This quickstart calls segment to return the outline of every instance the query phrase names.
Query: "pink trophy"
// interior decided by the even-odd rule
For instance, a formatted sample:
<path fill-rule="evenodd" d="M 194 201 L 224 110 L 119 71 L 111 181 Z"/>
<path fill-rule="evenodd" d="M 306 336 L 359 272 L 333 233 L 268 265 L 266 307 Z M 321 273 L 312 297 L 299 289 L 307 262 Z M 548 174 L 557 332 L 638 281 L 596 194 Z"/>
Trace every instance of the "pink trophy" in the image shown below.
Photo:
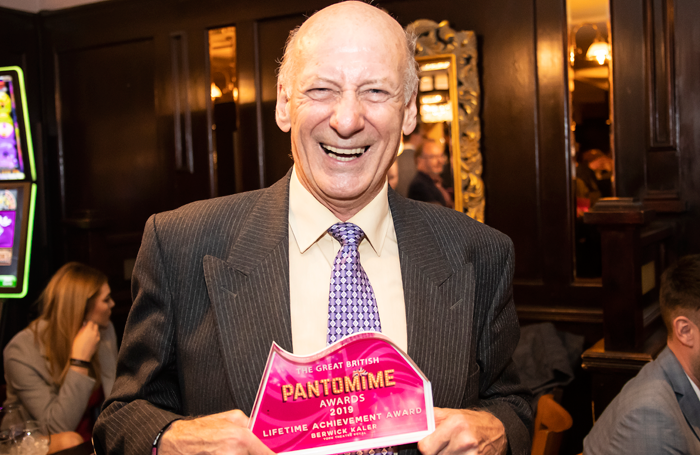
<path fill-rule="evenodd" d="M 249 426 L 252 432 L 275 453 L 301 455 L 329 454 L 400 445 L 418 441 L 435 430 L 430 382 L 413 361 L 386 336 L 373 332 L 362 332 L 345 338 L 312 355 L 296 356 L 285 351 L 273 343 L 252 413 Z"/>

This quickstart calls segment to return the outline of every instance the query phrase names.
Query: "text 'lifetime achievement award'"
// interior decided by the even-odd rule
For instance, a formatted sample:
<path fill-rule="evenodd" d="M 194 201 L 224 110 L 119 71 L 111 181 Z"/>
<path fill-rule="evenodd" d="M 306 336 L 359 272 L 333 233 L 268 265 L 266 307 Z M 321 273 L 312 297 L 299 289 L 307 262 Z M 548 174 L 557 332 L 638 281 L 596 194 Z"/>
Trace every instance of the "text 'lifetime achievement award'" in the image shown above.
<path fill-rule="evenodd" d="M 386 336 L 372 332 L 362 332 L 345 338 L 312 355 L 296 356 L 285 351 L 273 343 L 251 415 L 249 426 L 252 432 L 275 453 L 301 455 L 331 454 L 399 445 L 418 441 L 434 431 L 432 395 L 430 383 L 413 361 Z"/>

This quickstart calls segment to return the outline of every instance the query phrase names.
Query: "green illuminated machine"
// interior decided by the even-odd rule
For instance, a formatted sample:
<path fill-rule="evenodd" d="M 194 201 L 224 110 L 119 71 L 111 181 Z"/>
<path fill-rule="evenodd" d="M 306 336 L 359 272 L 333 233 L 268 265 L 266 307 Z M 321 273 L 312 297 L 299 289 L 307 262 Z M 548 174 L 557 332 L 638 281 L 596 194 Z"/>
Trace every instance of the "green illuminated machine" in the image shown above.
<path fill-rule="evenodd" d="M 0 298 L 23 298 L 27 292 L 37 187 L 35 166 L 23 73 L 19 67 L 0 67 Z"/>

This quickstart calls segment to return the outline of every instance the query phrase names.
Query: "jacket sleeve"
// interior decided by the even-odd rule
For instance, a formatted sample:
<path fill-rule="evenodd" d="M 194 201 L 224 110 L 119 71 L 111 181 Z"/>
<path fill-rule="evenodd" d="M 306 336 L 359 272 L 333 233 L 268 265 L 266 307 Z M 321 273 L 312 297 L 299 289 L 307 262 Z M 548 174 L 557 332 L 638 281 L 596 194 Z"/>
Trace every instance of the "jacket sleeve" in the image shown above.
<path fill-rule="evenodd" d="M 500 278 L 492 283 L 495 292 L 489 306 L 480 312 L 482 316 L 478 328 L 480 332 L 477 348 L 478 362 L 480 368 L 479 383 L 479 401 L 476 406 L 494 414 L 504 425 L 509 445 L 509 454 L 529 454 L 531 449 L 530 432 L 533 418 L 530 402 L 531 394 L 528 388 L 521 384 L 517 370 L 512 358 L 519 339 L 520 330 L 512 294 L 512 280 L 514 269 L 514 253 L 512 243 L 508 239 L 507 252 L 500 261 L 493 261 L 494 265 L 501 269 L 492 270 L 488 275 Z"/>
<path fill-rule="evenodd" d="M 665 403 L 657 402 L 651 402 L 641 406 L 633 406 L 620 415 L 611 412 L 616 418 L 599 419 L 589 434 L 584 440 L 584 455 L 609 455 L 625 453 L 632 453 L 642 455 L 669 454 L 684 454 L 695 453 L 686 440 L 686 434 L 690 429 L 684 420 L 679 421 L 674 418 L 671 411 L 667 409 Z M 691 435 L 691 441 L 695 438 Z"/>
<path fill-rule="evenodd" d="M 63 383 L 59 389 L 52 383 L 46 361 L 35 344 L 33 334 L 27 330 L 19 334 L 6 348 L 4 352 L 4 363 L 6 378 L 8 384 L 33 419 L 39 420 L 47 424 L 49 431 L 55 433 L 75 430 L 86 409 L 91 394 L 95 384 L 95 380 L 72 370 L 68 371 Z"/>
<path fill-rule="evenodd" d="M 170 422 L 180 417 L 181 404 L 175 354 L 175 331 L 173 319 L 173 298 L 169 281 L 168 265 L 161 248 L 156 230 L 156 215 L 148 220 L 132 278 L 132 292 L 134 302 L 128 318 L 117 364 L 117 378 L 109 398 L 106 402 L 96 424 L 93 435 L 94 446 L 97 454 L 149 454 L 154 439 L 160 430 Z"/>

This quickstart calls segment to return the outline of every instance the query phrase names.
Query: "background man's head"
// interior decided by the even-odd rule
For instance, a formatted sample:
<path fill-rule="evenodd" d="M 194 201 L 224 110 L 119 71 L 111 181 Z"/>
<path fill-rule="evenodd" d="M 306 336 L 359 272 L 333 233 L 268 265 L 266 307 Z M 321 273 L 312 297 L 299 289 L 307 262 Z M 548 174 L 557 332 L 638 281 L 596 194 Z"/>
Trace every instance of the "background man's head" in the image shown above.
<path fill-rule="evenodd" d="M 384 185 L 388 170 L 395 158 L 402 132 L 406 135 L 414 129 L 416 121 L 415 99 L 418 78 L 414 56 L 415 40 L 410 39 L 398 23 L 387 14 L 373 6 L 361 2 L 351 1 L 332 5 L 315 14 L 290 36 L 281 66 L 278 81 L 276 116 L 279 127 L 284 131 L 291 131 L 292 150 L 297 174 L 304 187 L 340 218 L 346 220 L 372 200 Z"/>
<path fill-rule="evenodd" d="M 671 325 L 674 319 L 680 316 L 685 316 L 692 320 L 696 325 L 700 326 L 700 255 L 690 255 L 682 258 L 672 265 L 662 274 L 660 288 L 660 305 L 662 317 L 671 337 L 673 332 Z"/>
<path fill-rule="evenodd" d="M 444 152 L 444 145 L 432 139 L 428 139 L 423 144 L 423 145 L 415 155 L 416 169 L 427 174 L 433 178 L 438 178 L 442 173 L 447 160 L 447 158 Z"/>
<path fill-rule="evenodd" d="M 660 305 L 662 317 L 668 330 L 668 344 L 686 372 L 696 384 L 700 386 L 700 255 L 692 255 L 683 257 L 665 271 L 661 277 L 660 292 Z"/>

